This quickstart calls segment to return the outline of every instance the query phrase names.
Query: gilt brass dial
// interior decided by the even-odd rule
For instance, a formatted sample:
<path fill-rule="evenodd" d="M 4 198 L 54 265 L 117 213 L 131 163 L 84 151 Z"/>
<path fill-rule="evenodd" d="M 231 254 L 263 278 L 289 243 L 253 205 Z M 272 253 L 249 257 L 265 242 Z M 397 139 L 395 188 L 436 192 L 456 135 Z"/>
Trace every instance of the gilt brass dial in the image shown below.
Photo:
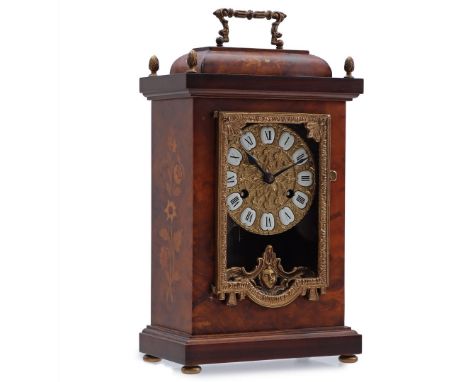
<path fill-rule="evenodd" d="M 292 228 L 301 221 L 311 207 L 315 189 L 316 170 L 312 154 L 306 143 L 294 130 L 283 124 L 251 124 L 241 130 L 240 134 L 228 137 L 228 148 L 226 156 L 227 170 L 225 175 L 226 201 L 228 213 L 236 223 L 247 231 L 262 235 L 269 235 L 282 233 Z"/>

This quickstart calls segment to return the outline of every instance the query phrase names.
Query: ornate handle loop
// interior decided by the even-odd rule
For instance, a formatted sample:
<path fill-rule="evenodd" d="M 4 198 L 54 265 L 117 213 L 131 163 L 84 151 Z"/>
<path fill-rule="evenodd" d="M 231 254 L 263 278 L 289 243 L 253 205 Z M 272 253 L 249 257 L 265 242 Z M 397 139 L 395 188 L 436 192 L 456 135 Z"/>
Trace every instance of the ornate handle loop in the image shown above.
<path fill-rule="evenodd" d="M 220 21 L 224 27 L 219 32 L 220 37 L 216 39 L 217 46 L 222 47 L 224 42 L 229 42 L 229 30 L 228 21 L 225 17 L 247 18 L 249 20 L 266 18 L 267 20 L 274 19 L 271 29 L 271 44 L 276 46 L 276 49 L 282 49 L 284 42 L 278 38 L 283 36 L 278 31 L 279 24 L 288 16 L 282 12 L 272 11 L 254 11 L 250 10 L 248 11 L 236 10 L 224 8 L 220 8 L 213 13 Z"/>

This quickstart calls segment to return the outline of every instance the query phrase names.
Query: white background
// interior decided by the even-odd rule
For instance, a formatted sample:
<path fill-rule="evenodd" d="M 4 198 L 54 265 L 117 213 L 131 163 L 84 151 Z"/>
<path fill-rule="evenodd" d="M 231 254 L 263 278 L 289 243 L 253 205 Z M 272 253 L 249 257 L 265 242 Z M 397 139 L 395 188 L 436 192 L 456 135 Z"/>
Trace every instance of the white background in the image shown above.
<path fill-rule="evenodd" d="M 155 1 L 88 0 L 55 2 L 17 1 L 2 4 L 0 11 L 0 298 L 0 381 L 166 381 L 190 378 L 236 380 L 253 377 L 257 380 L 314 379 L 323 381 L 454 380 L 466 380 L 467 262 L 467 100 L 468 76 L 466 40 L 468 29 L 463 1 L 351 1 Z M 356 365 L 340 365 L 334 357 L 205 366 L 200 376 L 183 376 L 174 363 L 145 364 L 138 352 L 138 333 L 150 320 L 150 104 L 138 91 L 138 77 L 148 75 L 147 59 L 156 52 L 161 62 L 160 74 L 167 74 L 172 61 L 194 47 L 213 45 L 221 24 L 211 13 L 222 6 L 256 10 L 277 9 L 289 14 L 280 27 L 286 48 L 307 49 L 328 61 L 336 77 L 342 77 L 344 57 L 353 55 L 356 65 L 355 76 L 365 78 L 365 94 L 348 104 L 347 161 L 346 323 L 363 333 L 363 354 Z M 231 20 L 231 46 L 269 47 L 269 24 L 265 21 Z"/>

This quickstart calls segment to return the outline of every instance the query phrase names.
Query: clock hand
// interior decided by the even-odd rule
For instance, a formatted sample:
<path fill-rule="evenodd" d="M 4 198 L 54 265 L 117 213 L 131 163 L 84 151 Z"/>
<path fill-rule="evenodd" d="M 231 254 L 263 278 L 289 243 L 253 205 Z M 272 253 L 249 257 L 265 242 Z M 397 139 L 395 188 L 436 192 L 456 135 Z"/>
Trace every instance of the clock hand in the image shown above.
<path fill-rule="evenodd" d="M 291 168 L 297 165 L 301 164 L 307 160 L 307 158 L 303 158 L 297 162 L 292 163 L 291 165 L 287 166 L 284 168 L 280 170 L 274 174 L 273 173 L 273 177 L 275 177 L 281 174 Z"/>
<path fill-rule="evenodd" d="M 259 164 L 255 157 L 254 157 L 250 154 L 247 152 L 245 152 L 247 156 L 249 163 L 257 167 L 262 173 L 264 176 L 266 173 L 266 172 Z"/>
<path fill-rule="evenodd" d="M 246 151 L 244 150 L 245 154 L 246 153 L 249 163 L 257 167 L 261 172 L 263 176 L 263 181 L 269 184 L 273 183 L 274 179 L 274 176 L 270 173 L 264 170 L 260 165 L 255 157 L 254 157 Z"/>

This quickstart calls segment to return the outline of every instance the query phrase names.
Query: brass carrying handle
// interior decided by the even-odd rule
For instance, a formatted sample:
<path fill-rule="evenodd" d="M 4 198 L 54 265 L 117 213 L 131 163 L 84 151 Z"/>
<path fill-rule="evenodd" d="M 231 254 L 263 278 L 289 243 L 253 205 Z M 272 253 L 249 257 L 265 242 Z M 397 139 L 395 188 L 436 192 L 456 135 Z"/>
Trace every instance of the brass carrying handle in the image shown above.
<path fill-rule="evenodd" d="M 245 18 L 249 20 L 253 19 L 261 19 L 266 18 L 267 20 L 274 19 L 271 29 L 271 44 L 276 46 L 276 49 L 282 49 L 284 42 L 278 38 L 283 36 L 278 31 L 278 26 L 287 16 L 286 14 L 276 11 L 251 11 L 234 10 L 231 8 L 221 8 L 212 13 L 220 20 L 224 28 L 219 31 L 220 38 L 219 36 L 216 40 L 217 46 L 222 47 L 224 42 L 229 42 L 229 31 L 228 20 L 224 17 L 230 17 Z"/>

